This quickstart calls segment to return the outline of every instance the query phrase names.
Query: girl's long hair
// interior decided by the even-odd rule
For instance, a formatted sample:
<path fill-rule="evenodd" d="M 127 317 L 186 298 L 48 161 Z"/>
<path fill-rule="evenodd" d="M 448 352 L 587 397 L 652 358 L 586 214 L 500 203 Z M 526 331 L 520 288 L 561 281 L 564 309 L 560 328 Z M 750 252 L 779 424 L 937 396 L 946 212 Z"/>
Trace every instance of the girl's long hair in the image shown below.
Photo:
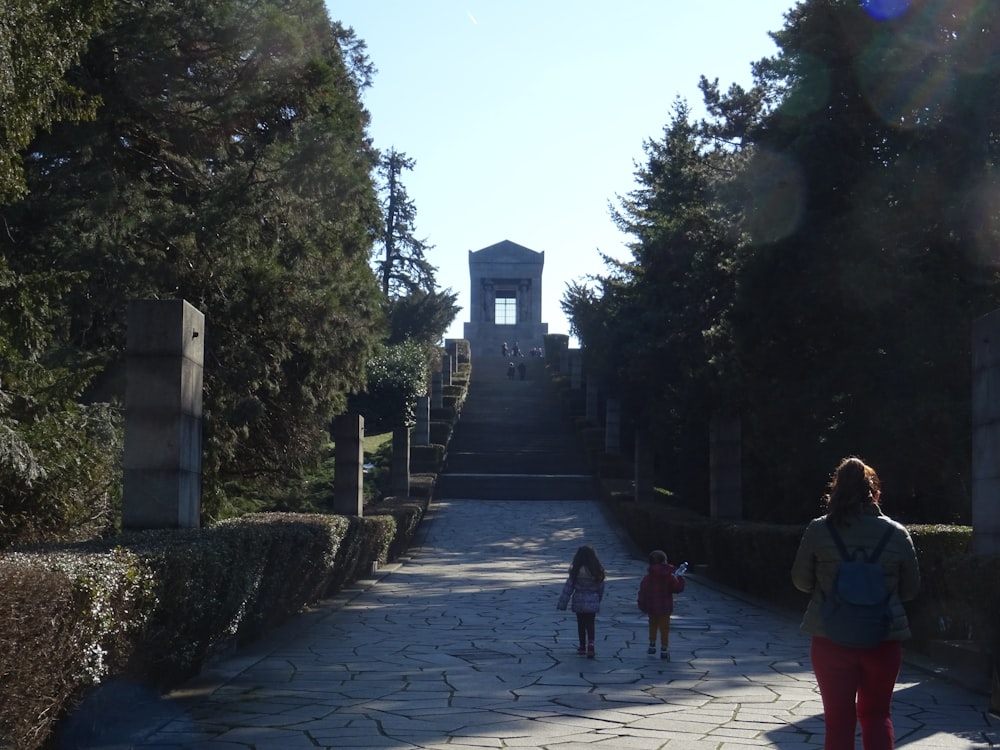
<path fill-rule="evenodd" d="M 598 581 L 603 581 L 606 575 L 605 571 L 598 558 L 594 549 L 589 545 L 584 545 L 579 547 L 574 556 L 570 571 L 571 578 L 575 581 L 581 567 L 585 567 L 593 578 Z"/>
<path fill-rule="evenodd" d="M 878 504 L 880 489 L 880 481 L 874 469 L 866 464 L 858 457 L 852 456 L 842 460 L 832 475 L 828 487 L 828 492 L 824 497 L 828 519 L 834 523 L 839 523 L 849 516 L 859 514 L 863 506 L 870 504 Z"/>

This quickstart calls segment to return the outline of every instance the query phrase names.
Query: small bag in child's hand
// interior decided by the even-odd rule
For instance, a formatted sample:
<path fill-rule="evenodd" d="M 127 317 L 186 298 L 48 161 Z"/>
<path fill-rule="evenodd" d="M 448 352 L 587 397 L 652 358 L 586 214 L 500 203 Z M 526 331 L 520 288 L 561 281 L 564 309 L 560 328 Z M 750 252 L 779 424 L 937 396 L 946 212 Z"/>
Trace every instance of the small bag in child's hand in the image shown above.
<path fill-rule="evenodd" d="M 828 521 L 827 526 L 842 557 L 836 573 L 833 588 L 821 605 L 820 612 L 826 636 L 839 645 L 860 648 L 870 648 L 882 642 L 888 634 L 892 619 L 892 614 L 889 602 L 890 594 L 887 588 L 882 567 L 877 561 L 895 528 L 890 525 L 871 554 L 866 557 L 863 550 L 856 550 L 854 558 L 849 554 L 842 539 Z"/>

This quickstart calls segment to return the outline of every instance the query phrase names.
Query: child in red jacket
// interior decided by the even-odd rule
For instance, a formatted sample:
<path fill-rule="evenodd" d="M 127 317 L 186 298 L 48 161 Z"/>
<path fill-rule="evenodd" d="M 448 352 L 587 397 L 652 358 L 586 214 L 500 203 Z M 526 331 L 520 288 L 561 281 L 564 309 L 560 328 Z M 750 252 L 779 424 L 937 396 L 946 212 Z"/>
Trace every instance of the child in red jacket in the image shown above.
<path fill-rule="evenodd" d="M 660 638 L 660 658 L 669 661 L 670 657 L 669 648 L 670 620 L 673 609 L 673 595 L 684 591 L 685 581 L 683 577 L 675 575 L 675 567 L 668 563 L 667 556 L 662 550 L 655 550 L 649 554 L 649 571 L 641 581 L 638 596 L 638 606 L 641 611 L 648 615 L 649 645 L 647 653 L 651 655 L 656 653 L 657 632 Z"/>

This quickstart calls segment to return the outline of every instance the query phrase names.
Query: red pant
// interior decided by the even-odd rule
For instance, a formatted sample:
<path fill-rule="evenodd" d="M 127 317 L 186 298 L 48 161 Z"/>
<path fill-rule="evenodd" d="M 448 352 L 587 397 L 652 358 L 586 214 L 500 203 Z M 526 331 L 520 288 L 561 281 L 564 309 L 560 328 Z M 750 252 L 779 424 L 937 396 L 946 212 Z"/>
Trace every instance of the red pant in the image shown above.
<path fill-rule="evenodd" d="M 899 641 L 886 641 L 871 649 L 859 649 L 840 646 L 823 637 L 813 637 L 811 643 L 811 661 L 823 702 L 826 733 L 824 745 L 825 750 L 854 750 L 856 724 L 861 723 L 863 750 L 892 750 L 894 743 L 894 732 L 891 717 L 891 704 L 894 687 L 902 664 L 902 649 Z"/>

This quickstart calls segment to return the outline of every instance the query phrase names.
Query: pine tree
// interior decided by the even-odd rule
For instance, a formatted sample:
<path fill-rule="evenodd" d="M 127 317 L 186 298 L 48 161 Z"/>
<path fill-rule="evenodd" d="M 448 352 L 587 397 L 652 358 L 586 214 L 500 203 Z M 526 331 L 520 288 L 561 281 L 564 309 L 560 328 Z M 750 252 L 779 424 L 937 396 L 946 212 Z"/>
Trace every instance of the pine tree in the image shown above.
<path fill-rule="evenodd" d="M 426 252 L 432 248 L 426 242 L 415 237 L 416 206 L 409 197 L 401 178 L 402 172 L 414 169 L 415 161 L 391 148 L 379 161 L 379 170 L 383 185 L 382 203 L 384 218 L 384 228 L 381 239 L 381 258 L 377 266 L 383 293 L 388 298 L 399 297 L 418 290 L 433 292 L 435 288 L 435 269 L 426 258 Z"/>

